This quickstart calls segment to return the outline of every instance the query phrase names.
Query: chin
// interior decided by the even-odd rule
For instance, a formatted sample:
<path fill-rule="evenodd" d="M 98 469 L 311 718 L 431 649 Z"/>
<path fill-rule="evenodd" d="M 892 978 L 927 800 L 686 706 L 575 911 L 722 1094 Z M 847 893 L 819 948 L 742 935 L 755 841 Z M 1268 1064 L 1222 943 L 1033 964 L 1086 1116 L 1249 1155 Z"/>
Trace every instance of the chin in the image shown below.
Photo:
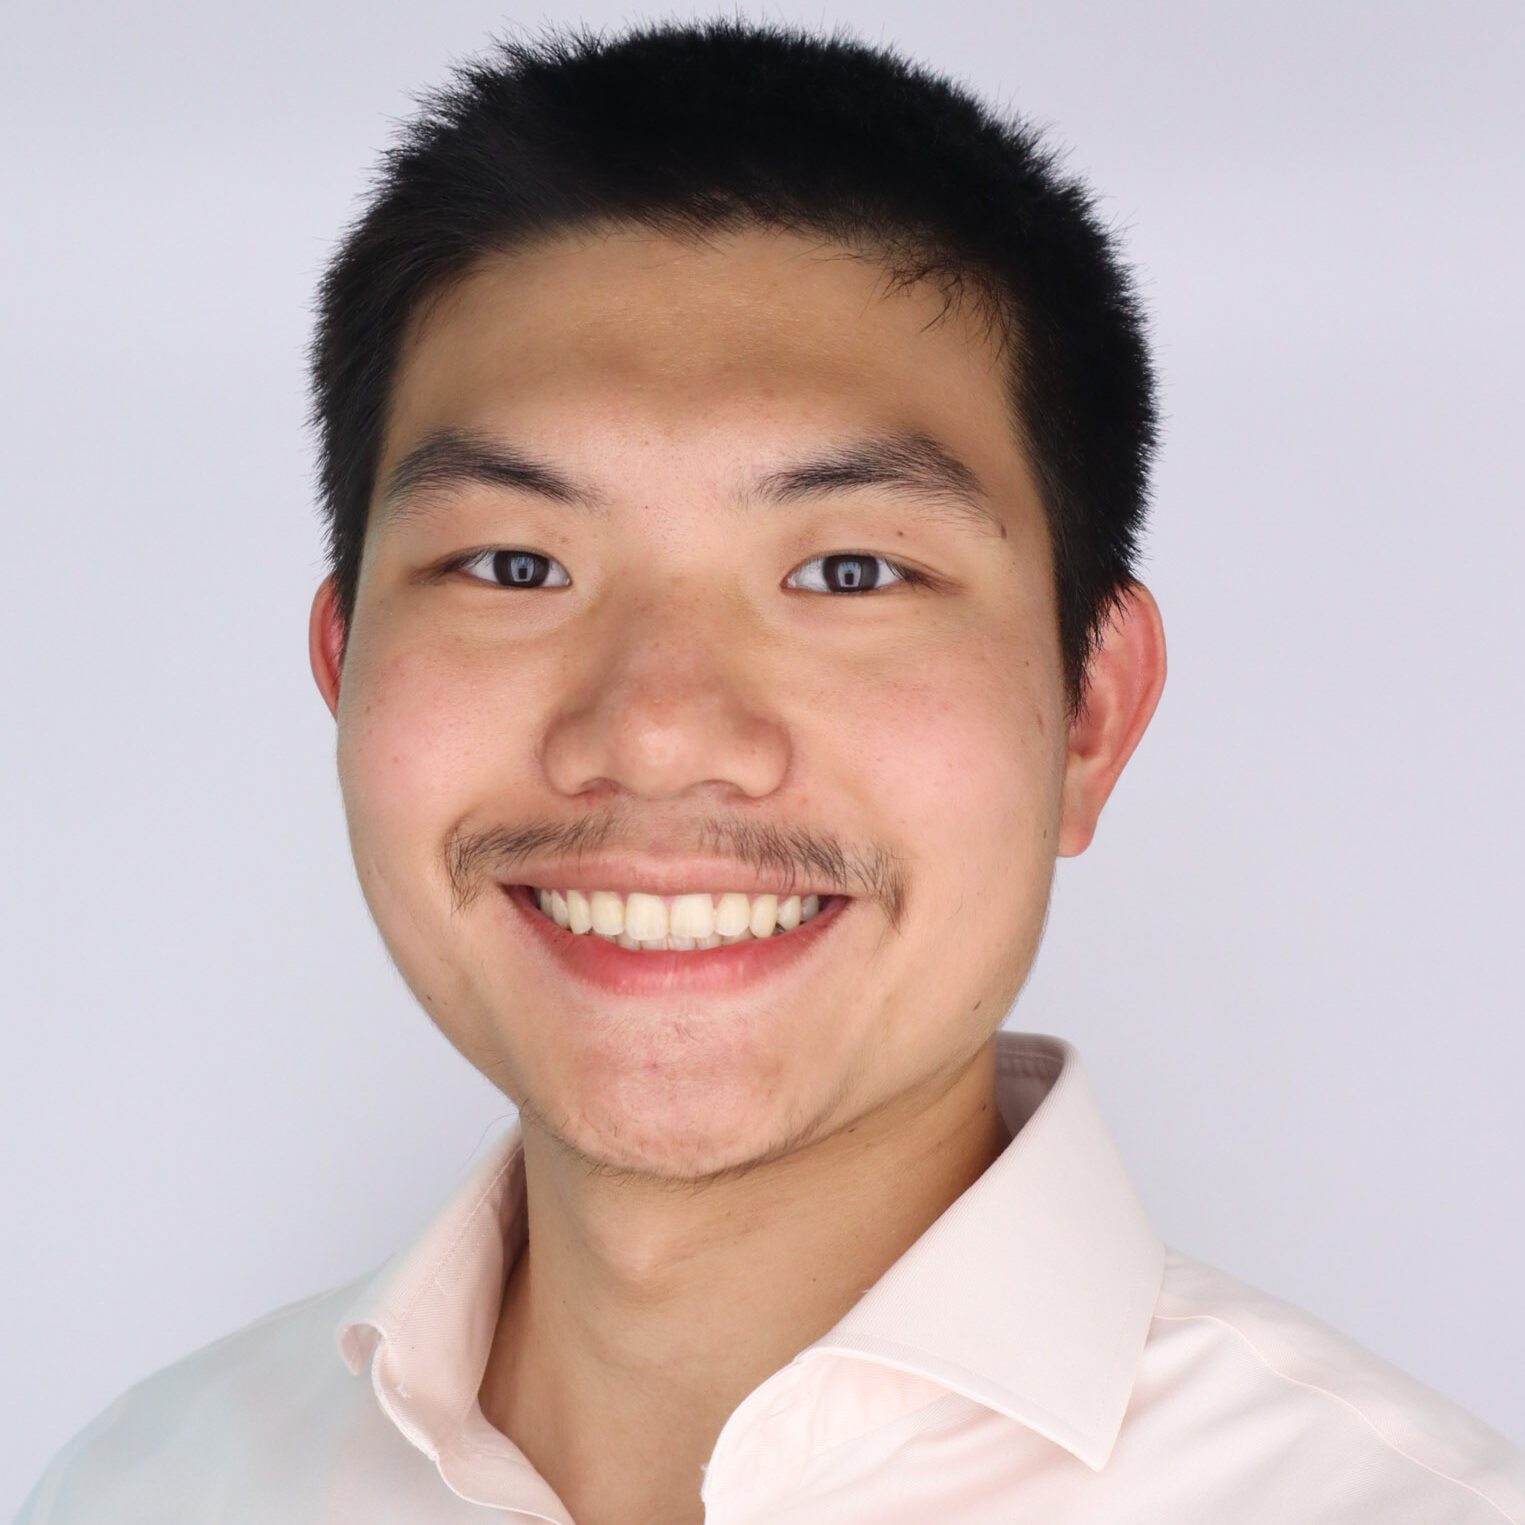
<path fill-rule="evenodd" d="M 562 1008 L 554 1022 L 521 1023 L 502 1035 L 500 1072 L 516 1076 L 516 1100 L 525 1123 L 598 1168 L 678 1181 L 696 1181 L 746 1168 L 789 1152 L 814 1133 L 830 1109 L 836 1087 L 822 1078 L 841 1072 L 844 1056 L 796 1024 L 778 1024 L 769 1013 L 670 1012 L 659 1018 L 633 1016 L 614 1022 Z"/>
<path fill-rule="evenodd" d="M 728 1085 L 675 1085 L 670 1078 L 639 1073 L 616 1077 L 591 1095 L 587 1088 L 559 1106 L 528 1096 L 520 1109 L 528 1124 L 541 1128 L 567 1150 L 601 1172 L 642 1176 L 669 1182 L 698 1183 L 747 1170 L 791 1152 L 813 1131 L 792 1107 L 788 1117 L 777 1115 L 776 1094 L 767 1098 L 751 1087 Z"/>

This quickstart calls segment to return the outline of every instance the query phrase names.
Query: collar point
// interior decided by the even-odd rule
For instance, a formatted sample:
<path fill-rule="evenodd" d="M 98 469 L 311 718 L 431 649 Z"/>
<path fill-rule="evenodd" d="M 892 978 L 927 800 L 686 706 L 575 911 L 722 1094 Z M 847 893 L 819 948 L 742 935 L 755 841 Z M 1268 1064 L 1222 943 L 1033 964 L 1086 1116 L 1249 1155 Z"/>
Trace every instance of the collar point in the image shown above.
<path fill-rule="evenodd" d="M 380 1340 L 380 1330 L 373 1324 L 361 1321 L 342 1323 L 336 1331 L 336 1341 L 340 1355 L 351 1374 L 355 1376 L 361 1375 L 368 1365 Z"/>

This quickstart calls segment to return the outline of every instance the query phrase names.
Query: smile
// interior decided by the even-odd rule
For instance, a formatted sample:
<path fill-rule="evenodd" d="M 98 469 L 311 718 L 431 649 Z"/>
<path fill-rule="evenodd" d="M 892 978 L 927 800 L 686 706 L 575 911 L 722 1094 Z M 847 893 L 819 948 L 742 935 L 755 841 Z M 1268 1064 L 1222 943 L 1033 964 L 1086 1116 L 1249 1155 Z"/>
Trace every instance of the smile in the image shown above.
<path fill-rule="evenodd" d="M 782 936 L 811 921 L 833 897 L 722 892 L 661 896 L 638 892 L 529 889 L 542 915 L 573 934 L 595 936 L 627 950 L 687 952 Z"/>
<path fill-rule="evenodd" d="M 693 893 L 673 896 L 504 885 L 505 901 L 544 958 L 580 984 L 623 997 L 721 996 L 750 989 L 806 965 L 857 902 L 840 893 L 797 896 Z M 685 928 L 704 926 L 706 907 L 711 930 L 702 936 L 686 934 Z M 753 932 L 753 916 L 762 933 Z"/>

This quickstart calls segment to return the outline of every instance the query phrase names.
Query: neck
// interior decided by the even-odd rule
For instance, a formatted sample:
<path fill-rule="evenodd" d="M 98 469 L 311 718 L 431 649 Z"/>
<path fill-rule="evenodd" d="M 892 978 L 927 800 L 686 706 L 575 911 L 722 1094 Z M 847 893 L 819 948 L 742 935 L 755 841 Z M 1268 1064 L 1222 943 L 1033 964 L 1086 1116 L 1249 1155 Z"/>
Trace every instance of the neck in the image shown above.
<path fill-rule="evenodd" d="M 992 1161 L 1010 1139 L 995 1104 L 993 1044 L 941 1094 L 912 1112 L 886 1110 L 769 1164 L 697 1186 L 600 1173 L 526 1119 L 524 1139 L 529 1240 L 509 1279 L 482 1389 L 483 1413 L 525 1452 L 581 1525 L 699 1522 L 701 1471 L 727 1418 L 749 1392 L 831 1328 Z"/>

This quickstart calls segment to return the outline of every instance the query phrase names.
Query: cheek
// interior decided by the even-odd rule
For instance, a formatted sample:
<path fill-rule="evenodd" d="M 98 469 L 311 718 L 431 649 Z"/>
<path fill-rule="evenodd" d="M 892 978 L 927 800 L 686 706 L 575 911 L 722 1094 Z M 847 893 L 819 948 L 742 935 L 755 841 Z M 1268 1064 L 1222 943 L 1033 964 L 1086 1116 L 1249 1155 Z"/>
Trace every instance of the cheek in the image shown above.
<path fill-rule="evenodd" d="M 404 649 L 364 651 L 354 669 L 348 661 L 341 688 L 338 733 L 338 775 L 359 860 L 362 850 L 370 861 L 436 854 L 449 831 L 500 766 L 512 735 L 512 695 L 506 694 L 501 671 L 491 683 L 475 669 L 415 642 Z"/>
<path fill-rule="evenodd" d="M 943 881 L 943 869 L 1009 854 L 1023 840 L 1035 837 L 1040 847 L 1057 811 L 1061 759 L 1052 742 L 1056 730 L 1039 664 L 999 658 L 1004 643 L 986 639 L 929 653 L 899 664 L 892 679 L 873 690 L 847 687 L 837 695 L 835 733 L 852 747 L 849 760 L 880 810 L 893 809 L 893 824 L 930 878 Z M 1009 649 L 1021 649 L 1014 637 Z"/>
<path fill-rule="evenodd" d="M 927 1012 L 937 1010 L 979 1035 L 1017 994 L 1041 934 L 1051 884 L 1062 781 L 1062 699 L 1041 659 L 1002 658 L 1001 651 L 1022 651 L 1018 634 L 1005 644 L 985 639 L 902 663 L 894 684 L 876 694 L 838 695 L 848 722 L 834 728 L 843 776 L 853 778 L 868 817 L 906 859 L 908 890 L 904 942 L 884 971 L 898 994 L 880 1023 L 917 1047 L 947 1040 L 927 1030 Z"/>

